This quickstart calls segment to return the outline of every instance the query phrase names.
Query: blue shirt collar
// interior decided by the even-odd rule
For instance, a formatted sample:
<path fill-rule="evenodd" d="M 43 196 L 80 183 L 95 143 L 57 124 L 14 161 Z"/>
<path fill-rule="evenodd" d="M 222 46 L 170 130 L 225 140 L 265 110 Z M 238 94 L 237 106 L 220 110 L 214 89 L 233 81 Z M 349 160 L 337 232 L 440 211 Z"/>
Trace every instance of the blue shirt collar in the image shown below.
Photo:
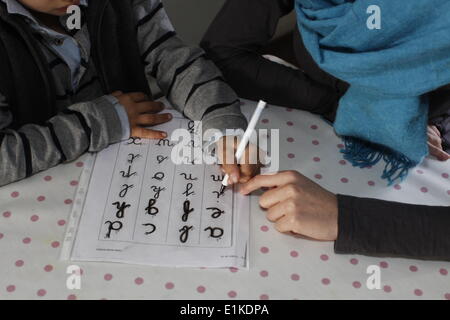
<path fill-rule="evenodd" d="M 58 33 L 46 27 L 39 24 L 39 23 L 30 12 L 29 10 L 16 0 L 0 0 L 6 4 L 7 12 L 10 14 L 17 14 L 26 17 L 30 23 L 33 28 L 44 36 L 47 36 L 51 38 L 61 38 L 61 34 Z M 80 0 L 80 6 L 88 6 L 88 0 Z"/>
<path fill-rule="evenodd" d="M 28 9 L 24 7 L 21 3 L 16 0 L 0 0 L 6 4 L 7 12 L 10 14 L 16 14 L 21 15 L 26 17 L 35 23 L 38 24 L 38 23 L 31 13 L 30 13 Z M 87 0 L 80 0 L 80 5 L 83 6 L 88 6 Z"/>

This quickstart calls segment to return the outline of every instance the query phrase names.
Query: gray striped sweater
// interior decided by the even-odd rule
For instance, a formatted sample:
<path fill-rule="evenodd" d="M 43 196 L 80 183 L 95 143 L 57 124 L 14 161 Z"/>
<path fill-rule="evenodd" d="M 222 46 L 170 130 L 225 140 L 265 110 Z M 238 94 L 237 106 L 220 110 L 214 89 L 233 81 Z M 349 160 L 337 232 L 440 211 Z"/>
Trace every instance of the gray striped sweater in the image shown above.
<path fill-rule="evenodd" d="M 78 84 L 74 89 L 71 70 L 51 44 L 50 39 L 38 34 L 42 48 L 52 72 L 57 93 L 57 106 L 60 113 L 48 121 L 46 127 L 32 124 L 25 125 L 18 130 L 8 129 L 13 119 L 8 104 L 0 89 L 0 186 L 5 185 L 64 162 L 73 161 L 85 151 L 96 152 L 123 139 L 124 127 L 115 97 L 103 95 L 94 64 L 89 57 L 90 47 L 89 35 L 85 24 L 73 37 L 79 46 L 82 60 L 78 75 Z M 245 128 L 246 121 L 240 110 L 240 105 L 236 94 L 223 80 L 221 74 L 212 62 L 206 59 L 203 51 L 199 48 L 185 45 L 176 35 L 160 0 L 133 0 L 140 54 L 145 58 L 145 72 L 147 76 L 154 77 L 169 101 L 174 107 L 192 120 L 202 120 L 204 130 L 215 128 L 220 130 L 240 128 Z"/>

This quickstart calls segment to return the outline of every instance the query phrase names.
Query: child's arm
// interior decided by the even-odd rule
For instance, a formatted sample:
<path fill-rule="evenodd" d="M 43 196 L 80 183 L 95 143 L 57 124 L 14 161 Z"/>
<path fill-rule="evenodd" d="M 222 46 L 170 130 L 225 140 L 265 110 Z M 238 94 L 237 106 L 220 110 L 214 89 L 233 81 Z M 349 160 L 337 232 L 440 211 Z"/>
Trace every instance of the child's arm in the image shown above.
<path fill-rule="evenodd" d="M 36 173 L 64 162 L 74 160 L 86 151 L 98 151 L 115 142 L 119 141 L 123 136 L 121 124 L 118 115 L 114 110 L 114 102 L 107 96 L 101 97 L 93 101 L 72 105 L 65 112 L 51 118 L 45 125 L 27 124 L 16 130 L 11 128 L 12 116 L 4 96 L 0 94 L 0 186 L 28 177 Z"/>
<path fill-rule="evenodd" d="M 99 151 L 111 144 L 129 138 L 130 134 L 136 137 L 154 139 L 167 137 L 167 133 L 149 129 L 147 127 L 171 121 L 171 115 L 159 113 L 164 107 L 161 103 L 152 101 L 143 93 L 127 93 L 115 92 L 92 101 L 75 104 L 42 125 L 32 124 L 27 124 L 16 130 L 11 127 L 13 118 L 5 98 L 0 92 L 0 186 L 28 177 L 36 173 L 62 163 L 74 160 L 86 151 L 93 152 Z M 128 122 L 124 122 L 124 117 Z"/>
<path fill-rule="evenodd" d="M 138 23 L 138 29 L 137 33 L 141 54 L 145 63 L 146 74 L 155 77 L 160 87 L 173 106 L 179 111 L 192 120 L 202 120 L 203 130 L 213 128 L 221 130 L 226 129 L 245 129 L 247 124 L 245 119 L 240 110 L 240 104 L 235 93 L 223 80 L 221 73 L 211 61 L 206 58 L 204 52 L 200 48 L 185 45 L 177 36 L 164 9 L 160 0 L 133 0 L 135 16 Z"/>

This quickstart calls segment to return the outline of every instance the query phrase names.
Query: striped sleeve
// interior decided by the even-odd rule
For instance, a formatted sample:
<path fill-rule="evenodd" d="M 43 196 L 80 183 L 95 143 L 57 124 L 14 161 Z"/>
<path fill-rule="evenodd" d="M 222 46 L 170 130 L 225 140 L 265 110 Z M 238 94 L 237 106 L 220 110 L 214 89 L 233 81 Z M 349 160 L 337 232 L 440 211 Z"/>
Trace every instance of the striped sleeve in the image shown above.
<path fill-rule="evenodd" d="M 246 127 L 246 119 L 241 113 L 239 100 L 235 93 L 225 82 L 219 70 L 206 56 L 203 50 L 198 47 L 185 45 L 179 38 L 170 21 L 160 0 L 132 0 L 137 26 L 137 34 L 142 60 L 145 66 L 147 75 L 156 78 L 158 84 L 171 104 L 179 111 L 192 120 L 202 120 L 204 130 L 211 128 L 222 130 L 227 129 L 237 129 Z"/>
<path fill-rule="evenodd" d="M 52 118 L 45 125 L 27 124 L 16 130 L 11 129 L 12 115 L 5 98 L 0 93 L 0 186 L 20 180 L 61 163 L 74 160 L 87 151 L 95 152 L 100 150 L 112 143 L 120 141 L 122 134 L 121 122 L 112 102 L 107 96 L 101 97 L 93 101 L 72 105 L 67 110 Z"/>

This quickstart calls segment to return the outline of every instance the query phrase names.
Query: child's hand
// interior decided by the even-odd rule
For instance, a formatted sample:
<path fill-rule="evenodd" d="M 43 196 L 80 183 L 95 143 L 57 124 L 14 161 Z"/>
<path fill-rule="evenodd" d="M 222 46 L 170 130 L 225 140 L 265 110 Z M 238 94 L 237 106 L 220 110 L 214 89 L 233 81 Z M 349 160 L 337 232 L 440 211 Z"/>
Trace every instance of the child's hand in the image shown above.
<path fill-rule="evenodd" d="M 148 96 L 143 93 L 127 93 L 125 94 L 120 91 L 116 91 L 111 95 L 117 98 L 119 102 L 125 109 L 129 119 L 131 134 L 132 137 L 137 137 L 147 139 L 161 139 L 167 137 L 167 133 L 162 131 L 147 129 L 144 127 L 152 126 L 168 122 L 172 119 L 172 114 L 160 114 L 158 113 L 164 109 L 164 105 L 160 102 L 150 101 Z"/>
<path fill-rule="evenodd" d="M 338 231 L 338 207 L 336 195 L 324 189 L 312 181 L 295 171 L 285 171 L 272 175 L 261 175 L 257 176 L 242 186 L 240 192 L 243 194 L 248 194 L 263 187 L 268 187 L 272 189 L 264 193 L 260 198 L 259 202 L 261 207 L 267 210 L 267 217 L 270 221 L 275 222 L 275 226 L 278 231 L 285 233 L 293 232 L 314 239 L 332 241 L 337 239 Z"/>
<path fill-rule="evenodd" d="M 227 136 L 223 137 L 217 142 L 218 156 L 223 172 L 229 175 L 229 185 L 236 183 L 244 183 L 248 181 L 253 177 L 259 173 L 261 166 L 258 156 L 259 150 L 255 145 L 249 143 L 239 163 L 237 163 L 235 156 L 239 141 L 237 137 Z"/>
<path fill-rule="evenodd" d="M 441 135 L 439 131 L 436 126 L 432 125 L 427 127 L 427 131 L 428 139 L 428 143 L 430 155 L 435 156 L 438 160 L 443 161 L 450 159 L 450 155 L 443 150 L 442 145 L 442 140 Z"/>

